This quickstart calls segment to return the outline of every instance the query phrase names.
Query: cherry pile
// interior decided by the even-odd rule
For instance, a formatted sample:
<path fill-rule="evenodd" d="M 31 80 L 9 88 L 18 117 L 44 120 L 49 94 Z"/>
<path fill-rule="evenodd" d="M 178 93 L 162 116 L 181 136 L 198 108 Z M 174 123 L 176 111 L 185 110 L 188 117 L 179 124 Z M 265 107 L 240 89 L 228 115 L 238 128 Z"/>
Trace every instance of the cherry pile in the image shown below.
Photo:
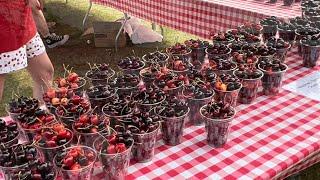
<path fill-rule="evenodd" d="M 53 164 L 49 162 L 40 162 L 39 160 L 36 160 L 29 162 L 28 166 L 19 168 L 12 176 L 12 180 L 19 180 L 24 179 L 37 180 L 41 179 L 42 180 L 54 180 L 56 177 L 56 173 L 58 172 L 55 172 Z"/>
<path fill-rule="evenodd" d="M 159 51 L 154 51 L 156 52 L 147 53 L 147 54 L 143 56 L 143 60 L 148 63 L 150 64 L 151 63 L 162 64 L 166 62 L 168 60 L 169 56 L 166 54 Z"/>
<path fill-rule="evenodd" d="M 282 22 L 278 25 L 279 31 L 291 32 L 294 32 L 296 28 L 293 24 L 284 22 Z"/>
<path fill-rule="evenodd" d="M 28 143 L 24 144 L 17 144 L 13 146 L 6 148 L 0 148 L 0 165 L 3 167 L 15 167 L 26 164 L 36 159 L 37 159 L 37 149 L 30 144 L 31 143 Z"/>
<path fill-rule="evenodd" d="M 264 26 L 276 26 L 281 22 L 276 18 L 278 17 L 272 16 L 267 18 L 266 18 L 260 21 L 260 24 Z"/>
<path fill-rule="evenodd" d="M 134 112 L 132 117 L 124 119 L 125 124 L 130 131 L 134 134 L 143 134 L 152 132 L 158 128 L 159 127 L 159 123 L 158 123 L 160 120 L 158 116 L 152 113 L 141 111 L 140 112 L 139 110 Z"/>
<path fill-rule="evenodd" d="M 76 146 L 64 150 L 60 152 L 58 152 L 55 158 L 55 163 L 56 165 L 64 170 L 72 170 L 74 171 L 79 170 L 90 165 L 91 164 L 95 161 L 96 156 L 93 151 L 85 151 L 84 147 Z"/>
<path fill-rule="evenodd" d="M 240 78 L 239 80 L 236 76 L 228 74 L 221 74 L 218 78 L 218 79 L 215 84 L 215 89 L 222 91 L 231 91 L 239 89 L 241 87 Z"/>
<path fill-rule="evenodd" d="M 17 118 L 17 120 L 23 129 L 38 129 L 45 125 L 55 122 L 55 117 L 54 115 L 49 113 L 45 110 L 39 108 L 37 109 L 36 109 L 34 114 L 30 115 L 24 114 L 20 114 Z"/>
<path fill-rule="evenodd" d="M 160 88 L 164 90 L 165 91 L 171 89 L 178 88 L 176 87 L 181 87 L 186 79 L 186 77 L 182 75 L 178 75 L 174 73 L 170 72 L 169 72 L 165 74 L 161 74 L 156 77 L 155 81 L 155 85 Z"/>
<path fill-rule="evenodd" d="M 247 44 L 248 43 L 242 42 L 234 41 L 236 42 L 234 42 L 227 46 L 231 49 L 231 53 L 232 53 L 236 52 L 241 53 L 242 49 L 243 46 Z"/>
<path fill-rule="evenodd" d="M 316 35 L 310 36 L 308 36 L 302 39 L 301 42 L 304 44 L 312 46 L 320 46 L 320 34 Z"/>
<path fill-rule="evenodd" d="M 262 26 L 259 24 L 246 22 L 245 24 L 244 22 L 244 25 L 239 27 L 238 29 L 241 31 L 244 31 L 250 34 L 257 36 L 259 36 L 262 29 Z"/>
<path fill-rule="evenodd" d="M 160 89 L 154 86 L 150 86 L 142 90 L 136 95 L 134 99 L 139 103 L 142 104 L 155 104 L 160 102 L 164 100 L 165 98 L 165 93 Z"/>
<path fill-rule="evenodd" d="M 171 97 L 166 99 L 161 105 L 161 107 L 157 107 L 157 112 L 160 116 L 165 117 L 170 117 L 168 118 L 176 117 L 180 117 L 188 113 L 188 106 L 186 102 L 179 100 L 177 96 L 171 96 Z"/>
<path fill-rule="evenodd" d="M 53 109 L 59 106 L 60 105 L 67 105 L 68 101 L 69 103 L 70 98 L 74 96 L 75 94 L 73 90 L 71 89 L 67 89 L 66 87 L 63 87 L 55 89 L 52 88 L 48 89 L 43 95 L 43 99 L 46 104 L 47 108 L 51 110 L 51 111 L 55 111 Z"/>
<path fill-rule="evenodd" d="M 77 73 L 73 72 L 69 72 L 69 73 L 66 78 L 60 77 L 59 77 L 54 81 L 58 88 L 64 87 L 68 89 L 77 89 L 84 85 L 85 83 L 84 79 L 81 79 Z"/>
<path fill-rule="evenodd" d="M 199 49 L 199 48 L 201 49 L 206 48 L 209 44 L 209 42 L 208 41 L 204 41 L 199 39 L 195 40 L 193 39 L 189 39 L 191 40 L 187 40 L 184 42 L 186 46 L 187 46 L 192 49 Z"/>
<path fill-rule="evenodd" d="M 9 102 L 8 107 L 8 111 L 11 113 L 28 113 L 32 114 L 39 106 L 39 101 L 33 98 L 30 98 L 22 96 L 16 99 L 13 99 Z"/>
<path fill-rule="evenodd" d="M 117 95 L 119 96 L 115 96 L 112 98 L 107 102 L 106 103 L 102 110 L 104 114 L 108 115 L 109 116 L 123 116 L 131 114 L 133 110 L 134 104 L 132 100 L 130 99 L 133 97 L 129 96 L 123 95 Z"/>
<path fill-rule="evenodd" d="M 119 63 L 118 64 L 119 67 L 124 70 L 128 70 L 131 69 L 131 70 L 143 68 L 144 66 L 144 64 L 139 57 L 131 56 L 129 57 L 128 57 L 121 59 Z"/>
<path fill-rule="evenodd" d="M 111 88 L 125 89 L 129 89 L 136 88 L 138 86 L 140 79 L 139 81 L 139 76 L 134 74 L 122 74 L 124 75 L 119 75 L 115 78 L 112 80 L 111 80 L 108 82 Z"/>
<path fill-rule="evenodd" d="M 6 146 L 5 143 L 7 143 L 13 140 L 19 135 L 18 126 L 16 122 L 11 122 L 7 124 L 6 125 L 6 121 L 2 119 L 0 119 L 0 145 L 1 143 L 4 147 Z M 13 142 L 14 144 L 18 142 L 14 142 Z M 18 139 L 16 140 L 18 141 Z M 1 145 L 0 147 L 1 149 Z"/>
<path fill-rule="evenodd" d="M 191 51 L 186 45 L 178 43 L 175 44 L 175 45 L 168 48 L 167 47 L 167 52 L 173 55 L 178 55 L 190 53 Z"/>
<path fill-rule="evenodd" d="M 218 32 L 220 33 L 215 34 L 211 37 L 213 42 L 215 43 L 224 42 L 229 42 L 234 40 L 234 36 L 232 34 L 223 32 Z"/>
<path fill-rule="evenodd" d="M 173 56 L 171 60 L 169 62 L 168 67 L 170 70 L 179 71 L 185 71 L 189 69 L 192 65 L 187 61 L 184 60 L 183 57 L 179 56 Z"/>
<path fill-rule="evenodd" d="M 211 102 L 205 106 L 201 109 L 201 112 L 205 117 L 213 119 L 225 119 L 230 118 L 235 115 L 235 111 L 234 110 L 230 105 L 231 104 L 225 104 L 221 102 Z"/>
<path fill-rule="evenodd" d="M 43 131 L 38 133 L 34 138 L 35 142 L 36 145 L 43 148 L 53 148 L 64 145 L 70 142 L 73 136 L 72 132 L 68 129 L 67 129 L 61 124 L 56 124 L 51 128 L 47 128 L 43 129 Z"/>
<path fill-rule="evenodd" d="M 57 107 L 56 112 L 57 115 L 63 117 L 77 117 L 81 114 L 88 112 L 90 109 L 90 102 L 86 99 L 77 95 L 73 95 L 66 103 L 64 103 Z"/>
<path fill-rule="evenodd" d="M 320 29 L 318 28 L 317 28 L 310 26 L 300 26 L 302 27 L 298 27 L 296 30 L 296 33 L 302 36 L 315 35 L 319 34 L 320 33 Z"/>
<path fill-rule="evenodd" d="M 290 44 L 282 39 L 283 38 L 270 37 L 272 38 L 269 38 L 266 45 L 273 48 L 278 49 L 282 49 L 289 48 Z"/>
<path fill-rule="evenodd" d="M 108 131 L 109 119 L 106 117 L 101 115 L 93 114 L 85 114 L 83 115 L 82 115 L 74 122 L 73 127 L 77 132 L 84 133 L 96 133 L 98 132 L 103 134 L 105 130 L 106 132 Z"/>
<path fill-rule="evenodd" d="M 310 26 L 310 21 L 304 18 L 300 17 L 296 17 L 292 19 L 290 19 L 289 23 L 296 27 L 296 28 L 301 27 Z"/>
<path fill-rule="evenodd" d="M 276 49 L 275 48 L 264 45 L 262 45 L 258 47 L 258 49 L 257 54 L 261 56 L 271 56 L 275 54 L 276 53 Z"/>
<path fill-rule="evenodd" d="M 252 54 L 258 55 L 258 46 L 255 44 L 244 44 L 242 47 L 242 51 L 243 53 Z"/>
<path fill-rule="evenodd" d="M 107 79 L 111 77 L 115 74 L 114 70 L 112 70 L 108 64 L 102 63 L 104 64 L 97 64 L 92 67 L 90 67 L 90 70 L 86 73 L 86 77 L 92 79 L 98 80 L 99 79 Z"/>
<path fill-rule="evenodd" d="M 264 62 L 264 61 L 259 64 L 260 69 L 265 70 L 263 71 L 274 72 L 278 72 L 286 70 L 287 68 L 284 64 L 277 60 L 272 60 L 274 61 Z"/>
<path fill-rule="evenodd" d="M 207 98 L 213 95 L 213 91 L 209 89 L 211 88 L 205 85 L 206 84 L 196 83 L 192 83 L 184 87 L 183 95 L 188 98 L 195 99 L 202 99 Z"/>
<path fill-rule="evenodd" d="M 228 54 L 231 50 L 232 49 L 228 48 L 228 46 L 224 44 L 210 44 L 207 49 L 207 53 L 210 54 L 217 55 Z"/>
<path fill-rule="evenodd" d="M 92 86 L 88 88 L 86 92 L 90 100 L 91 99 L 104 99 L 109 97 L 115 94 L 115 90 L 113 89 L 108 85 L 94 85 L 96 86 Z"/>
<path fill-rule="evenodd" d="M 235 72 L 235 76 L 239 78 L 240 79 L 256 79 L 262 77 L 263 73 L 255 68 L 254 67 L 252 68 L 248 68 L 242 67 L 244 68 L 240 68 L 236 71 Z"/>
<path fill-rule="evenodd" d="M 241 54 L 237 52 L 236 52 L 232 54 L 232 60 L 237 63 L 240 64 L 252 64 L 257 62 L 258 60 L 257 56 L 253 55 L 247 55 L 250 53 L 246 54 L 248 53 L 244 54 Z"/>
<path fill-rule="evenodd" d="M 232 70 L 236 68 L 237 66 L 236 64 L 228 60 L 222 59 L 217 59 L 216 62 L 217 63 L 216 68 L 218 70 Z"/>

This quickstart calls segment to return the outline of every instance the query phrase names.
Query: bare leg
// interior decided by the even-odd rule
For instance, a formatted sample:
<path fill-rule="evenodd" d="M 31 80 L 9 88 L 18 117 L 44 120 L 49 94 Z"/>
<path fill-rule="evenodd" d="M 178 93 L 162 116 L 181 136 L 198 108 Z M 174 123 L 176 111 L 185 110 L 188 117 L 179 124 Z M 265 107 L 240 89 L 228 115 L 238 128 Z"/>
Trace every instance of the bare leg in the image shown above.
<path fill-rule="evenodd" d="M 32 10 L 33 18 L 36 24 L 38 32 L 40 33 L 42 37 L 46 38 L 47 37 L 50 35 L 49 28 L 48 28 L 46 20 L 44 16 L 43 12 L 36 7 L 32 7 Z"/>
<path fill-rule="evenodd" d="M 5 78 L 5 74 L 0 74 L 0 102 L 2 102 L 4 88 Z"/>
<path fill-rule="evenodd" d="M 53 79 L 54 69 L 52 64 L 47 54 L 48 53 L 44 53 L 40 55 L 35 57 L 28 60 L 28 66 L 27 68 L 32 78 L 34 83 L 33 88 L 33 94 L 34 98 L 36 98 L 40 100 L 42 100 L 43 90 L 46 91 L 48 87 L 48 85 L 51 85 Z"/>

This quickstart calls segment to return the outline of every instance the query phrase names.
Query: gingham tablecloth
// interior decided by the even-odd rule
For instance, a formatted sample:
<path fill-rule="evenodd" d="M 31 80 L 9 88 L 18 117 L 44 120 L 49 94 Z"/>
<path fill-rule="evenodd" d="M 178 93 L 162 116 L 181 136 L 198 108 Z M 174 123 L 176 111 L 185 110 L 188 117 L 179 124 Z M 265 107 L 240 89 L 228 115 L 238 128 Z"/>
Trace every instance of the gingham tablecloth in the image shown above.
<path fill-rule="evenodd" d="M 91 0 L 93 3 L 100 4 L 114 8 L 131 15 L 137 17 L 182 31 L 196 35 L 205 38 L 209 38 L 210 32 L 224 31 L 230 28 L 234 28 L 246 22 L 256 22 L 265 17 L 272 16 L 276 16 L 282 19 L 286 19 L 301 15 L 300 4 L 296 3 L 291 7 L 287 7 L 283 6 L 283 1 L 281 0 L 276 4 L 270 4 L 264 3 L 268 0 Z"/>
<path fill-rule="evenodd" d="M 222 148 L 214 148 L 206 144 L 206 136 L 204 126 L 197 127 L 192 125 L 184 129 L 184 140 L 181 145 L 172 147 L 161 144 L 157 147 L 154 159 L 148 163 L 140 163 L 134 164 L 129 167 L 129 179 L 203 179 L 207 178 L 212 179 L 281 179 L 306 168 L 320 161 L 320 102 L 282 90 L 278 96 L 271 97 L 263 96 L 258 97 L 255 103 L 248 105 L 241 105 L 236 108 L 239 112 L 233 122 L 227 144 Z M 316 71 L 320 71 L 320 66 L 310 69 L 302 67 L 302 59 L 294 52 L 290 52 L 286 62 L 290 66 L 286 74 L 284 84 L 294 81 Z"/>

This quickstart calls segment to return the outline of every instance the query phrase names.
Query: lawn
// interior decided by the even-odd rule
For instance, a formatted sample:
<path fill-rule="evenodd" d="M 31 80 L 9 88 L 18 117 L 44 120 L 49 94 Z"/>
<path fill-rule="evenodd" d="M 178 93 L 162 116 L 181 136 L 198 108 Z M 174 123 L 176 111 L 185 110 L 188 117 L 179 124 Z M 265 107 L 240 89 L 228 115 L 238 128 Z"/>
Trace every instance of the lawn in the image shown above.
<path fill-rule="evenodd" d="M 122 57 L 134 54 L 141 56 L 147 52 L 153 51 L 158 48 L 162 49 L 175 43 L 176 42 L 182 42 L 185 40 L 192 38 L 197 38 L 195 36 L 167 28 L 165 28 L 165 41 L 162 43 L 156 43 L 140 45 L 132 45 L 122 49 L 116 54 L 113 49 L 98 48 L 94 48 L 92 43 L 87 45 L 86 40 L 91 37 L 81 38 L 82 30 L 81 32 L 82 19 L 88 7 L 88 0 L 69 0 L 67 5 L 64 0 L 46 0 L 46 16 L 48 21 L 56 21 L 57 24 L 53 31 L 58 34 L 68 34 L 72 37 L 65 46 L 52 49 L 47 49 L 49 56 L 55 67 L 55 76 L 59 76 L 63 74 L 63 68 L 62 64 L 67 64 L 74 67 L 75 71 L 81 75 L 84 75 L 88 67 L 87 63 L 109 63 L 115 70 L 117 61 Z M 20 92 L 21 95 L 31 96 L 32 92 L 32 81 L 26 71 L 22 70 L 8 75 L 5 86 L 4 101 L 0 106 L 0 115 L 2 116 L 6 115 L 4 108 L 5 103 L 9 102 L 13 94 Z M 89 15 L 88 28 L 95 21 L 113 21 L 122 17 L 122 13 L 113 9 L 104 7 L 97 5 L 93 5 L 90 17 Z M 320 165 L 319 164 L 310 168 L 295 176 L 290 177 L 289 179 L 308 179 L 312 180 L 316 179 L 320 179 L 319 169 Z M 151 23 L 144 22 L 145 25 L 151 27 Z"/>

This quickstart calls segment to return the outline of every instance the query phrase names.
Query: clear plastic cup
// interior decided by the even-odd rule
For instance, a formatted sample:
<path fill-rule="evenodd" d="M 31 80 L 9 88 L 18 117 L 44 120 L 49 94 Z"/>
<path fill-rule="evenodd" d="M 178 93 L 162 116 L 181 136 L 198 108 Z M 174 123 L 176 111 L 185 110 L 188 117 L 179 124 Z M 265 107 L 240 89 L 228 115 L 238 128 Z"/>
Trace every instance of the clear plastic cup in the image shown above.
<path fill-rule="evenodd" d="M 182 54 L 178 54 L 174 53 L 174 54 L 170 52 L 169 53 L 167 49 L 167 54 L 169 55 L 169 59 L 173 59 L 173 56 L 176 56 L 179 57 L 175 59 L 180 59 L 184 61 L 185 62 L 190 62 L 192 57 L 191 52 L 192 54 L 192 50 L 190 48 L 189 51 L 186 53 Z"/>
<path fill-rule="evenodd" d="M 278 94 L 282 84 L 282 82 L 284 75 L 288 68 L 287 65 L 283 64 L 286 68 L 285 70 L 277 72 L 270 72 L 266 71 L 261 68 L 260 69 L 260 65 L 258 65 L 259 68 L 264 74 L 262 78 L 263 93 L 268 96 L 276 95 Z"/>
<path fill-rule="evenodd" d="M 300 41 L 301 47 L 301 52 L 303 60 L 303 66 L 306 67 L 311 68 L 316 66 L 319 59 L 320 53 L 320 46 L 312 46 L 305 44 L 301 42 Z"/>
<path fill-rule="evenodd" d="M 180 95 L 183 89 L 183 84 L 180 85 L 180 86 L 173 88 L 169 88 L 166 90 L 165 90 L 162 88 L 158 86 L 157 85 L 154 81 L 154 86 L 163 90 L 166 94 L 174 96 L 176 95 Z"/>
<path fill-rule="evenodd" d="M 258 89 L 261 83 L 261 79 L 263 75 L 263 74 L 259 69 L 259 72 L 261 72 L 261 77 L 254 79 L 241 79 L 242 88 L 241 89 L 238 96 L 238 102 L 242 104 L 250 104 L 255 100 L 257 95 Z M 236 76 L 236 73 L 235 74 Z"/>
<path fill-rule="evenodd" d="M 204 105 L 200 110 L 200 113 L 203 117 L 205 120 L 205 127 L 207 134 L 207 141 L 209 145 L 214 147 L 217 148 L 221 147 L 225 145 L 227 141 L 229 132 L 230 130 L 231 122 L 234 118 L 236 114 L 235 110 L 233 107 L 234 114 L 232 117 L 224 119 L 220 119 L 210 118 L 203 115 L 203 109 L 208 105 Z"/>
<path fill-rule="evenodd" d="M 18 117 L 21 113 L 13 113 L 9 111 L 9 108 L 7 104 L 5 107 L 5 110 L 12 120 L 17 122 L 18 120 L 17 116 Z"/>
<path fill-rule="evenodd" d="M 77 131 L 73 123 L 73 127 L 74 135 L 78 138 L 78 142 L 82 145 L 90 147 L 93 147 L 93 144 L 94 140 L 100 136 L 100 134 L 108 136 L 115 132 L 114 131 L 113 129 L 109 127 L 109 122 L 108 117 L 107 117 L 104 115 L 99 115 L 99 119 L 104 121 L 106 126 L 105 129 L 101 130 L 100 132 L 92 133 L 85 133 Z"/>
<path fill-rule="evenodd" d="M 211 96 L 201 99 L 191 98 L 193 97 L 188 97 L 184 95 L 184 90 L 182 93 L 187 102 L 190 109 L 189 118 L 188 116 L 189 121 L 192 125 L 199 126 L 203 124 L 204 123 L 204 119 L 203 118 L 200 114 L 200 108 L 206 104 L 207 104 L 213 100 L 214 95 L 214 91 L 213 91 Z"/>
<path fill-rule="evenodd" d="M 284 63 L 287 56 L 287 53 L 291 47 L 291 44 L 289 44 L 289 47 L 280 49 L 276 49 L 276 53 L 274 57 L 278 59 L 283 63 Z"/>
<path fill-rule="evenodd" d="M 42 125 L 40 128 L 36 129 L 28 129 L 24 128 L 20 125 L 19 125 L 26 140 L 30 142 L 33 142 L 34 138 L 34 137 L 37 133 L 41 132 L 42 128 L 45 127 L 50 127 L 48 128 L 53 127 L 51 126 L 58 123 L 58 122 L 55 118 L 52 122 Z"/>
<path fill-rule="evenodd" d="M 153 109 L 158 106 L 166 99 L 164 95 L 164 97 L 163 100 L 160 101 L 156 103 L 152 104 L 144 104 L 140 103 L 138 104 L 138 108 L 144 112 L 148 112 L 152 110 Z"/>
<path fill-rule="evenodd" d="M 141 70 L 140 73 L 139 73 L 142 80 L 146 86 L 151 86 L 155 78 L 156 77 L 148 77 L 143 75 L 143 73 L 144 73 L 149 70 L 149 68 L 145 68 Z"/>
<path fill-rule="evenodd" d="M 292 43 L 290 44 L 292 45 L 295 40 L 296 36 L 295 31 L 292 31 L 284 30 L 280 28 L 278 28 L 279 39 L 280 38 L 281 38 L 285 41 Z"/>
<path fill-rule="evenodd" d="M 41 159 L 43 159 L 45 161 L 52 161 L 55 155 L 60 151 L 64 149 L 65 149 L 71 145 L 73 138 L 69 138 L 71 139 L 70 140 L 64 144 L 59 146 L 53 147 L 43 147 L 39 146 L 37 142 L 34 143 L 34 146 L 40 151 Z M 71 130 L 67 129 L 66 130 L 70 132 L 72 136 L 73 137 L 73 132 Z M 49 128 L 44 128 L 47 129 Z"/>
<path fill-rule="evenodd" d="M 151 62 L 149 59 L 148 61 L 146 57 L 147 55 L 142 56 L 142 60 L 145 62 L 146 66 L 149 66 L 154 63 L 158 64 L 162 67 L 166 65 L 169 59 L 169 55 L 165 53 L 162 53 L 166 55 L 166 59 L 162 61 L 156 60 L 155 62 Z"/>
<path fill-rule="evenodd" d="M 138 162 L 143 162 L 141 163 L 147 162 L 152 160 L 154 156 L 155 147 L 157 139 L 157 135 L 159 131 L 160 127 L 160 123 L 159 122 L 157 129 L 154 130 L 154 131 L 142 134 L 133 134 L 134 144 L 133 148 L 132 149 L 132 155 L 134 160 Z"/>
<path fill-rule="evenodd" d="M 106 103 L 107 102 L 111 100 L 109 99 L 111 99 L 116 95 L 117 91 L 114 92 L 116 93 L 114 93 L 108 97 L 102 98 L 90 98 L 89 96 L 89 100 L 92 108 L 93 107 L 94 107 L 96 112 L 98 113 L 102 113 L 102 109 L 103 107 Z"/>
<path fill-rule="evenodd" d="M 91 111 L 91 107 L 87 112 L 80 114 L 79 114 L 72 116 L 66 116 L 58 115 L 57 111 L 59 110 L 57 108 L 56 111 L 57 116 L 56 114 L 56 116 L 61 123 L 65 125 L 64 126 L 68 128 L 68 129 L 72 129 L 72 125 L 76 119 L 79 119 L 77 118 L 84 114 L 87 114 Z"/>
<path fill-rule="evenodd" d="M 232 75 L 233 74 L 233 70 L 234 72 L 238 67 L 236 63 L 232 62 L 232 64 L 233 64 L 231 69 L 226 70 L 222 70 L 216 69 L 213 71 L 217 76 L 220 76 L 222 74 L 228 74 Z"/>
<path fill-rule="evenodd" d="M 109 118 L 110 123 L 110 127 L 113 127 L 114 129 L 115 125 L 122 125 L 120 124 L 124 122 L 124 119 L 132 117 L 133 111 L 132 111 L 128 114 L 120 116 L 117 116 L 109 114 L 104 111 L 106 104 L 102 109 L 103 114 Z"/>
<path fill-rule="evenodd" d="M 161 126 L 162 138 L 165 144 L 167 145 L 174 146 L 180 144 L 182 141 L 183 132 L 185 121 L 188 116 L 189 111 L 190 113 L 190 109 L 189 107 L 187 113 L 179 117 L 166 117 L 159 115 L 159 116 L 161 119 Z M 157 113 L 158 113 L 157 109 L 156 112 Z"/>
<path fill-rule="evenodd" d="M 199 48 L 191 48 L 192 51 L 191 54 L 192 61 L 201 61 L 199 62 L 203 63 L 206 55 L 206 47 L 203 47 Z"/>
<path fill-rule="evenodd" d="M 265 41 L 274 36 L 276 36 L 278 28 L 278 25 L 261 25 L 263 26 L 262 33 L 263 40 Z"/>
<path fill-rule="evenodd" d="M 108 83 L 108 79 L 112 78 L 115 74 L 115 71 L 111 69 L 109 69 L 110 72 L 106 78 L 100 79 L 92 78 L 88 77 L 88 74 L 90 70 L 86 72 L 88 73 L 85 74 L 85 76 L 93 86 L 100 85 L 106 85 Z"/>
<path fill-rule="evenodd" d="M 238 96 L 240 91 L 242 87 L 242 84 L 238 89 L 231 91 L 224 91 L 214 88 L 215 94 L 214 98 L 216 102 L 220 102 L 221 101 L 225 104 L 229 103 L 232 107 L 236 107 L 237 105 Z"/>
<path fill-rule="evenodd" d="M 129 165 L 131 154 L 131 150 L 133 145 L 133 141 L 132 144 L 127 150 L 120 153 L 112 154 L 108 154 L 101 152 L 101 147 L 103 143 L 107 140 L 100 136 L 100 137 L 95 140 L 94 143 L 94 147 L 97 152 L 98 157 L 99 161 L 102 165 L 104 173 L 104 179 L 113 180 L 125 180 L 126 178 L 127 173 Z"/>
<path fill-rule="evenodd" d="M 209 60 L 225 59 L 229 59 L 229 58 L 231 54 L 231 50 L 232 51 L 230 47 L 229 50 L 227 53 L 223 54 L 212 54 L 208 52 L 208 48 L 206 48 L 205 51 L 207 55 Z"/>
<path fill-rule="evenodd" d="M 0 143 L 0 149 L 4 148 L 8 148 L 13 146 L 17 144 L 18 144 L 20 137 L 20 133 L 18 133 L 18 135 L 14 138 L 11 140 L 4 143 Z"/>
<path fill-rule="evenodd" d="M 97 153 L 93 148 L 86 146 L 75 146 L 80 148 L 83 149 L 85 154 L 89 153 L 93 153 L 94 155 L 94 160 L 89 164 L 85 167 L 83 167 L 77 170 L 68 170 L 61 168 L 58 167 L 56 163 L 56 157 L 58 156 L 55 156 L 53 161 L 55 165 L 59 170 L 61 174 L 62 179 L 75 180 L 91 180 L 92 178 L 92 174 L 94 165 L 97 157 Z M 75 147 L 69 147 L 63 150 L 66 151 L 66 152 Z"/>

